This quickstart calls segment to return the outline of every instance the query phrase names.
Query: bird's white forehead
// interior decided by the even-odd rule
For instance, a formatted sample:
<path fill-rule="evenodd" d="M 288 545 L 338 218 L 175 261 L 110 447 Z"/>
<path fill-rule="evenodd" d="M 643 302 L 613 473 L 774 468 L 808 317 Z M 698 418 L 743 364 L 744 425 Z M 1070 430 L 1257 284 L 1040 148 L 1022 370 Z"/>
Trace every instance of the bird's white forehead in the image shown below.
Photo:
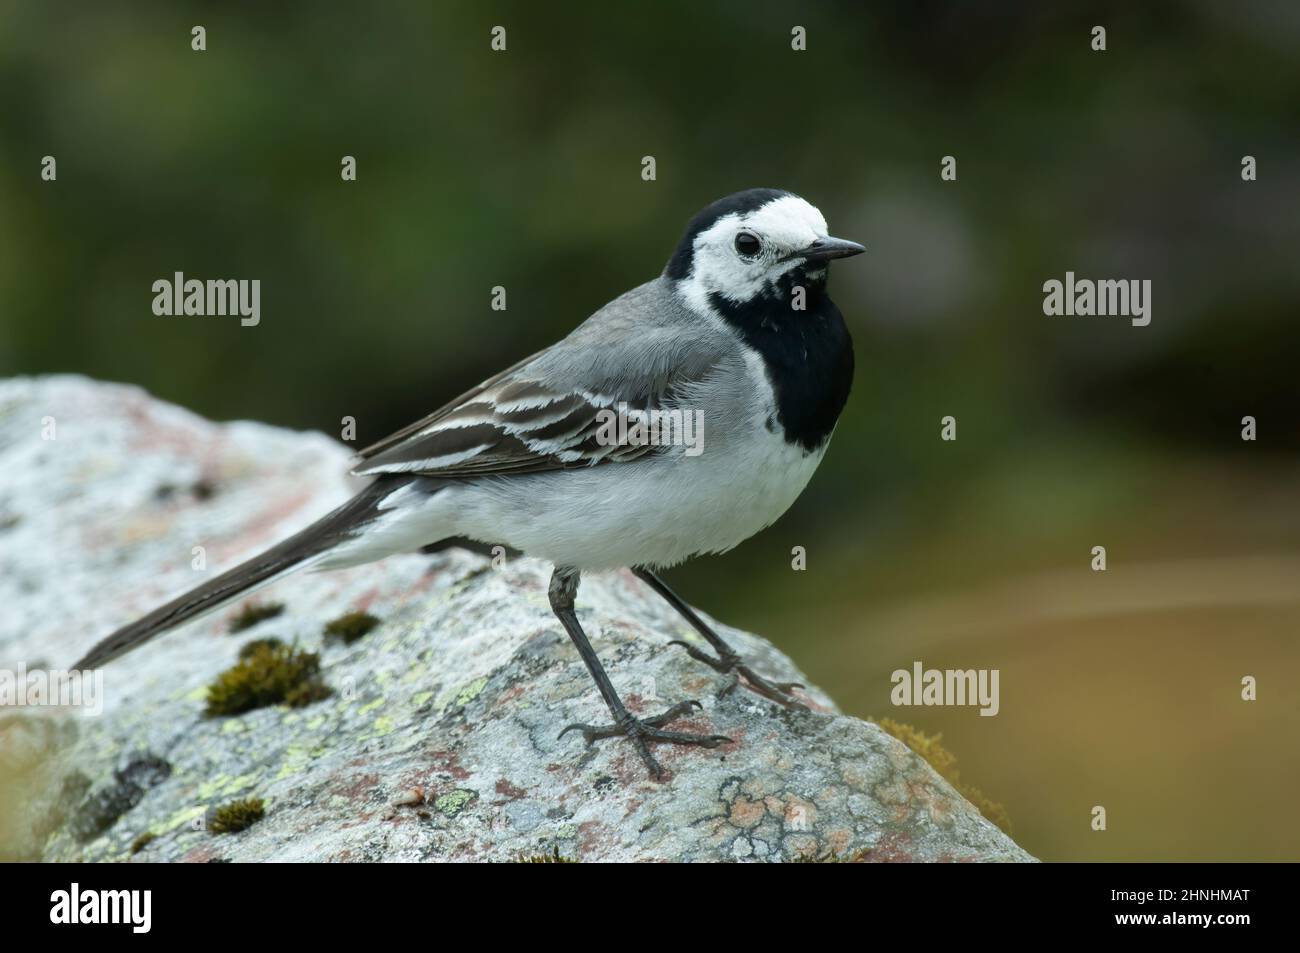
<path fill-rule="evenodd" d="M 763 206 L 744 218 L 744 225 L 777 242 L 788 238 L 800 246 L 820 237 L 827 237 L 827 224 L 822 214 L 817 208 L 798 196 L 792 195 L 779 198 Z"/>
<path fill-rule="evenodd" d="M 722 237 L 728 238 L 740 227 L 748 228 L 775 245 L 792 249 L 801 248 L 818 238 L 827 236 L 827 224 L 821 212 L 814 206 L 798 196 L 788 195 L 773 200 L 745 215 L 733 213 L 722 217 L 700 236 L 704 244 Z"/>

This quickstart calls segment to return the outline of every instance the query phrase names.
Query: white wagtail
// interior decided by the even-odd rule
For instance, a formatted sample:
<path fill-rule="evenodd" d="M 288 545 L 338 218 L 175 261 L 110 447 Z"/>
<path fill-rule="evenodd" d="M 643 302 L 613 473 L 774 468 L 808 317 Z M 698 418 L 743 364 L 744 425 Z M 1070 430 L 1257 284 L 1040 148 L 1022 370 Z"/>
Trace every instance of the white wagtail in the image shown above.
<path fill-rule="evenodd" d="M 355 473 L 375 480 L 350 501 L 285 541 L 109 635 L 76 664 L 79 670 L 99 666 L 171 628 L 300 568 L 335 569 L 462 540 L 507 548 L 554 563 L 548 598 L 614 717 L 609 726 L 573 725 L 588 741 L 620 735 L 630 739 L 655 778 L 663 774 L 648 748 L 653 741 L 714 747 L 729 738 L 663 729 L 699 703 L 684 702 L 653 718 L 637 719 L 623 705 L 581 627 L 574 606 L 581 572 L 629 567 L 678 611 L 717 651 L 716 657 L 687 644 L 689 654 L 730 677 L 728 691 L 742 676 L 749 687 L 776 702 L 798 705 L 788 693 L 799 685 L 773 683 L 758 674 L 653 573 L 695 555 L 727 551 L 775 521 L 802 491 L 820 462 L 852 384 L 853 358 L 849 330 L 826 292 L 828 261 L 865 251 L 854 242 L 829 237 L 823 214 L 802 198 L 780 190 L 752 189 L 720 199 L 694 217 L 661 275 L 611 301 L 556 344 L 514 365 L 404 429 L 362 451 Z M 610 413 L 688 412 L 703 423 L 702 441 L 693 449 L 671 441 L 630 440 L 610 441 Z"/>

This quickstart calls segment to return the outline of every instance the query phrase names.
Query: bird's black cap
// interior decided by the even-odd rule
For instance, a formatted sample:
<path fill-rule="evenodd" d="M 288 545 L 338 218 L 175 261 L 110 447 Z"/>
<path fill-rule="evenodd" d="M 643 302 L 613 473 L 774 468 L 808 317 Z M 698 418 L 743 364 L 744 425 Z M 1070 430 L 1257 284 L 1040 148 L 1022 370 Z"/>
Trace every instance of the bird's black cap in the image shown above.
<path fill-rule="evenodd" d="M 710 204 L 692 218 L 665 269 L 665 275 L 674 280 L 680 280 L 690 275 L 695 238 L 709 228 L 721 218 L 730 214 L 745 215 L 757 210 L 770 202 L 791 194 L 785 190 L 766 188 L 753 188 L 731 194 Z"/>

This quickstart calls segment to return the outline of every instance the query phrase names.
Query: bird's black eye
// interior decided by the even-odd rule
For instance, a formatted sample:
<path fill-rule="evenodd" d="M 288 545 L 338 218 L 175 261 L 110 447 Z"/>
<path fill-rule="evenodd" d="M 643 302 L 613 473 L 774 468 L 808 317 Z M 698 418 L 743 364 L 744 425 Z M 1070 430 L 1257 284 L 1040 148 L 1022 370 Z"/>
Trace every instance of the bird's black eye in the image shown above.
<path fill-rule="evenodd" d="M 761 247 L 761 241 L 757 236 L 749 232 L 740 232 L 735 239 L 735 249 L 742 257 L 751 258 L 757 255 Z"/>

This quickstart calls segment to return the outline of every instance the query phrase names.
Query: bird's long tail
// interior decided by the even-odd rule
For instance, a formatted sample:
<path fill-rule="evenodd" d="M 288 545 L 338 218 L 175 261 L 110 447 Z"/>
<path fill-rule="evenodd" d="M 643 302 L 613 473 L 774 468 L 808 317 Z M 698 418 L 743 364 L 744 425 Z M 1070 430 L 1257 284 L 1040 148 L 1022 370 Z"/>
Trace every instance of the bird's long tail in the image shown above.
<path fill-rule="evenodd" d="M 301 531 L 255 557 L 208 581 L 109 635 L 93 647 L 73 668 L 83 670 L 103 665 L 179 625 L 208 613 L 291 572 L 308 566 L 351 537 L 352 533 L 375 516 L 380 501 L 395 488 L 397 481 L 382 477 L 349 501 Z"/>

